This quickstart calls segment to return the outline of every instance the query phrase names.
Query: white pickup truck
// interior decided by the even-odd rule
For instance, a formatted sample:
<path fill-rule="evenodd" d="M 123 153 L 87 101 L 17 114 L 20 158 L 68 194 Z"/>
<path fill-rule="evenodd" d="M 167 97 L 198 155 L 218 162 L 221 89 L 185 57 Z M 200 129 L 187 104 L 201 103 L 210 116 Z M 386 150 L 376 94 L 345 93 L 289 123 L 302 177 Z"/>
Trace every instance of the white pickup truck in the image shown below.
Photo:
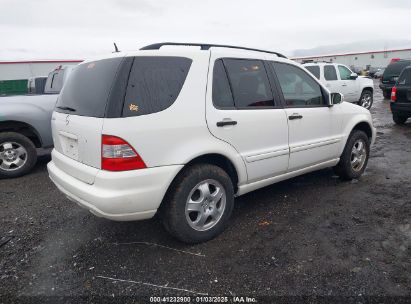
<path fill-rule="evenodd" d="M 33 167 L 37 160 L 37 148 L 48 148 L 53 146 L 51 130 L 51 116 L 53 111 L 59 94 L 73 67 L 74 66 L 60 66 L 48 74 L 44 90 L 44 94 L 38 95 L 24 95 L 0 97 L 0 178 L 9 178 L 21 176 L 29 172 Z"/>
<path fill-rule="evenodd" d="M 344 101 L 355 103 L 367 109 L 371 108 L 373 101 L 374 84 L 372 79 L 368 77 L 360 76 L 350 70 L 347 66 L 338 63 L 324 62 L 317 62 L 313 63 L 307 63 L 303 65 L 310 72 L 321 82 L 326 86 L 331 93 L 341 93 L 344 97 Z"/>

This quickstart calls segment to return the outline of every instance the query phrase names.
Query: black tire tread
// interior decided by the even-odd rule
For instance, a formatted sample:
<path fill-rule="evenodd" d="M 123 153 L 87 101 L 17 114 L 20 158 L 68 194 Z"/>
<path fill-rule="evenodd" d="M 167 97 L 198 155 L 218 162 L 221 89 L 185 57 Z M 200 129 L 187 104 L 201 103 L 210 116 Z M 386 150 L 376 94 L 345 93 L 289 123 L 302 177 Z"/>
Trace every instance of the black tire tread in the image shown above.
<path fill-rule="evenodd" d="M 227 173 L 221 168 L 217 166 L 209 164 L 195 164 L 186 168 L 175 178 L 166 194 L 160 209 L 160 215 L 164 227 L 172 236 L 185 243 L 192 244 L 203 242 L 213 238 L 222 232 L 226 228 L 233 209 L 234 201 L 234 188 L 231 180 Z M 202 232 L 195 231 L 186 223 L 185 218 L 181 219 L 181 204 L 185 204 L 185 196 L 186 192 L 192 190 L 186 187 L 191 184 L 196 184 L 202 179 L 206 179 L 206 176 L 217 179 L 225 188 L 227 197 L 226 208 L 223 217 L 217 225 L 208 231 Z M 181 201 L 184 197 L 184 202 Z"/>
<path fill-rule="evenodd" d="M 13 132 L 4 132 L 0 134 L 0 143 L 7 141 L 12 141 L 17 142 L 23 146 L 26 150 L 28 154 L 27 156 L 28 158 L 26 164 L 21 168 L 17 170 L 8 172 L 0 169 L 0 178 L 14 178 L 22 176 L 28 173 L 33 168 L 37 161 L 37 152 L 34 143 L 30 139 L 23 135 L 19 133 Z"/>
<path fill-rule="evenodd" d="M 341 155 L 339 163 L 333 168 L 335 173 L 343 180 L 351 180 L 355 178 L 359 178 L 365 170 L 368 162 L 370 150 L 370 146 L 369 139 L 367 135 L 364 131 L 360 130 L 354 129 L 351 133 L 344 148 L 343 152 Z M 352 147 L 356 141 L 359 137 L 363 138 L 366 144 L 367 157 L 362 169 L 358 172 L 354 172 L 351 167 L 351 153 Z"/>

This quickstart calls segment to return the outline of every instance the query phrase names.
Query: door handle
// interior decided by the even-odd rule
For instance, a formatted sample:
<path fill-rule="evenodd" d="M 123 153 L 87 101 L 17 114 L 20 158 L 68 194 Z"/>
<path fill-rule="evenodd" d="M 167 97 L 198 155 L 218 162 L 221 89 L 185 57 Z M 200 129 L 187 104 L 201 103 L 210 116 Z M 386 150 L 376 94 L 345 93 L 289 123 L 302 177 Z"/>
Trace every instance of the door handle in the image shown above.
<path fill-rule="evenodd" d="M 302 115 L 295 113 L 288 117 L 289 118 L 289 120 L 302 119 L 303 117 Z"/>
<path fill-rule="evenodd" d="M 344 85 L 344 87 L 348 85 L 346 84 L 342 84 L 343 87 Z"/>
<path fill-rule="evenodd" d="M 221 127 L 231 125 L 237 125 L 237 121 L 229 120 L 225 120 L 217 122 L 217 127 Z"/>

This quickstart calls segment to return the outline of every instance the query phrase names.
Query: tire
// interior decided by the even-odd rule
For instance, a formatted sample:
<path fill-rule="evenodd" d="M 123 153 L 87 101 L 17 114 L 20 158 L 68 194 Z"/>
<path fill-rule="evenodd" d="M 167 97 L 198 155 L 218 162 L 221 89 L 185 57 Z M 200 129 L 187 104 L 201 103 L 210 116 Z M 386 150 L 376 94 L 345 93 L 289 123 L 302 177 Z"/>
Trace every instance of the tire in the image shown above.
<path fill-rule="evenodd" d="M 362 93 L 359 101 L 358 104 L 363 107 L 369 110 L 371 107 L 373 103 L 373 92 L 370 90 L 365 89 Z"/>
<path fill-rule="evenodd" d="M 14 132 L 6 132 L 4 133 L 0 133 L 0 178 L 13 178 L 22 176 L 28 173 L 36 163 L 37 159 L 37 154 L 36 149 L 32 141 L 25 136 Z"/>
<path fill-rule="evenodd" d="M 391 97 L 391 91 L 387 90 L 383 90 L 382 93 L 383 91 L 383 95 L 385 99 L 390 99 Z"/>
<path fill-rule="evenodd" d="M 369 157 L 370 145 L 369 139 L 365 132 L 358 130 L 353 130 L 350 135 L 348 139 L 345 147 L 343 152 L 337 165 L 334 169 L 335 173 L 341 178 L 345 180 L 350 180 L 359 178 L 365 170 L 368 162 Z M 364 149 L 359 149 L 358 142 L 362 143 Z M 354 152 L 354 145 L 356 148 L 356 152 Z"/>
<path fill-rule="evenodd" d="M 393 120 L 397 125 L 401 125 L 405 124 L 405 123 L 408 118 L 407 116 L 403 116 L 399 114 L 393 114 Z"/>
<path fill-rule="evenodd" d="M 177 176 L 166 195 L 161 207 L 160 214 L 164 227 L 172 236 L 185 243 L 193 244 L 208 241 L 223 232 L 226 228 L 234 206 L 234 188 L 231 180 L 227 173 L 218 166 L 207 164 L 196 164 L 186 169 Z M 219 199 L 212 199 L 212 196 L 207 196 L 207 187 L 209 190 L 210 195 L 216 195 L 218 187 L 223 190 L 223 196 Z M 188 211 L 188 202 L 191 198 L 191 209 L 194 211 Z M 204 221 L 204 225 L 200 224 Z M 202 199 L 205 197 L 209 199 Z"/>

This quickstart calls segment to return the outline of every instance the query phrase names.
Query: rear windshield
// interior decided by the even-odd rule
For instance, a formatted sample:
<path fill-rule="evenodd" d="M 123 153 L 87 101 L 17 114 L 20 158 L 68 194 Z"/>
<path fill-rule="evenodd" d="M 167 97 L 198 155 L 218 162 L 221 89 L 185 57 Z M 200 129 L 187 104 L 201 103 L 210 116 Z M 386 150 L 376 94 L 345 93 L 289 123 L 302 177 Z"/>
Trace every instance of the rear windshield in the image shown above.
<path fill-rule="evenodd" d="M 305 66 L 305 68 L 311 72 L 317 79 L 320 79 L 320 70 L 319 66 Z"/>
<path fill-rule="evenodd" d="M 75 115 L 97 117 L 104 117 L 108 97 L 116 75 L 117 70 L 123 58 L 112 58 L 103 60 L 81 64 L 73 69 L 63 89 L 56 105 L 56 111 Z"/>
<path fill-rule="evenodd" d="M 103 117 L 114 118 L 144 115 L 159 112 L 169 107 L 177 98 L 184 83 L 192 61 L 191 59 L 180 57 L 156 57 L 139 57 L 113 58 L 82 64 L 75 68 L 66 82 L 56 106 L 56 111 L 75 115 L 95 117 Z"/>
<path fill-rule="evenodd" d="M 399 61 L 392 63 L 388 65 L 384 72 L 384 78 L 386 78 L 394 76 L 398 76 L 405 67 L 411 65 L 411 60 L 402 60 L 404 61 Z"/>

